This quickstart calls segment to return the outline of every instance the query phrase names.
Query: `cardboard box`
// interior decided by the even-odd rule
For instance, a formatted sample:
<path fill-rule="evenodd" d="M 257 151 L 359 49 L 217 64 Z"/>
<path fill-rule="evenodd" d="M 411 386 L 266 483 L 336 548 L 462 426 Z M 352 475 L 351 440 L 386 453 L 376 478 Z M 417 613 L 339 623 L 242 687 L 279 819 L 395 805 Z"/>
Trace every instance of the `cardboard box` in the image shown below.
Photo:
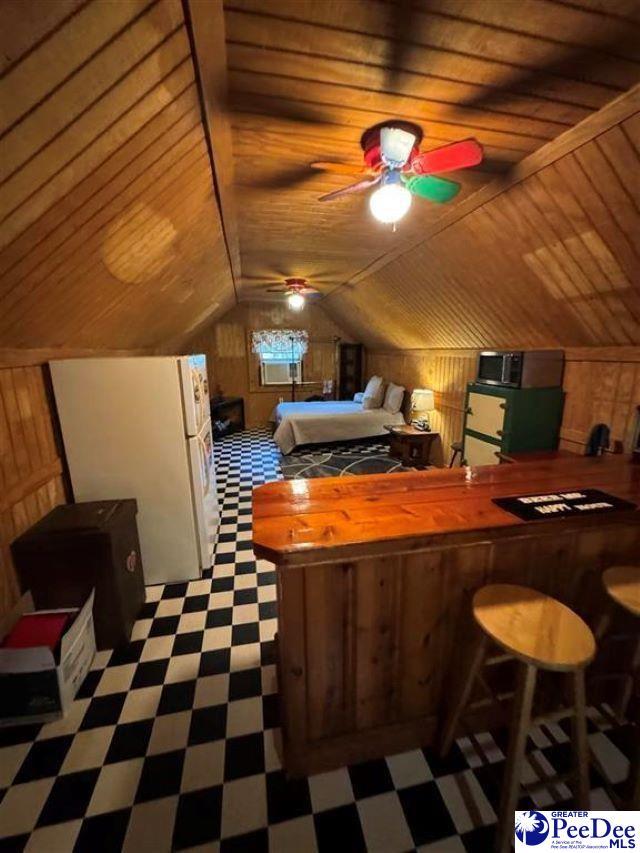
<path fill-rule="evenodd" d="M 80 610 L 71 608 L 37 612 L 51 612 L 76 613 L 75 617 L 63 635 L 56 654 L 49 647 L 12 648 L 0 648 L 0 726 L 39 722 L 46 722 L 60 718 L 66 714 L 79 688 L 87 674 L 96 651 L 92 611 L 94 596 L 93 591 Z M 7 634 L 23 614 L 35 612 L 32 596 L 28 591 L 0 624 L 0 639 Z"/>

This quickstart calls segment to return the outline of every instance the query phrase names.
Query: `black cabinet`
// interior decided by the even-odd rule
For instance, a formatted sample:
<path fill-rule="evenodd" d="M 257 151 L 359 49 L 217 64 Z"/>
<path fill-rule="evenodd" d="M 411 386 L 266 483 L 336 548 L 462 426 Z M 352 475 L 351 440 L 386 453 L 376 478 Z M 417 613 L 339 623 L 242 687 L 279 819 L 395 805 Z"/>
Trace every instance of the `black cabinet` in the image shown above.
<path fill-rule="evenodd" d="M 354 394 L 362 390 L 363 358 L 363 348 L 361 344 L 355 344 L 341 343 L 339 346 L 339 376 L 338 399 L 343 400 L 353 399 Z"/>
<path fill-rule="evenodd" d="M 245 430 L 245 423 L 244 402 L 243 398 L 220 397 L 211 399 L 210 405 L 214 439 Z"/>
<path fill-rule="evenodd" d="M 80 606 L 95 586 L 94 621 L 97 649 L 113 648 L 129 640 L 133 625 L 145 600 L 145 592 L 136 520 L 137 504 L 133 498 L 63 505 L 56 508 L 14 542 L 12 552 L 22 591 L 30 590 L 37 609 Z"/>

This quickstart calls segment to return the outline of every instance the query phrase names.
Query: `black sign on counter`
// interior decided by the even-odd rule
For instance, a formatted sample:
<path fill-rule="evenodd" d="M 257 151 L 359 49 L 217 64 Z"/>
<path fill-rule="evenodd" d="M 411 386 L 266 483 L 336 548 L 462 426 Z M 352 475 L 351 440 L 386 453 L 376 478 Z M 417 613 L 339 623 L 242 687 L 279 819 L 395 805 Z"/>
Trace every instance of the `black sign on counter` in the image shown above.
<path fill-rule="evenodd" d="M 494 504 L 526 521 L 572 516 L 578 516 L 625 511 L 636 509 L 635 504 L 608 494 L 596 489 L 580 489 L 552 493 L 492 499 Z"/>

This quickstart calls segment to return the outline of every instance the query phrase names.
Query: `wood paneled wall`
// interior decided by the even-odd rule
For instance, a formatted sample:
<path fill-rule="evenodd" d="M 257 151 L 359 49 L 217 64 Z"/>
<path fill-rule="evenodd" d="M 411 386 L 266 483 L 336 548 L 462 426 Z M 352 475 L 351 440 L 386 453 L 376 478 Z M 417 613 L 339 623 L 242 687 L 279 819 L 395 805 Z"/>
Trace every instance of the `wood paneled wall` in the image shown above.
<path fill-rule="evenodd" d="M 476 366 L 476 353 L 470 350 L 448 351 L 444 352 L 421 350 L 398 352 L 366 350 L 366 376 L 381 375 L 386 380 L 402 385 L 410 392 L 417 388 L 426 388 L 434 390 L 436 408 L 430 419 L 433 429 L 441 434 L 445 461 L 448 465 L 450 443 L 461 439 L 464 414 L 464 397 L 466 384 L 474 378 Z"/>
<path fill-rule="evenodd" d="M 11 559 L 9 546 L 14 539 L 65 499 L 61 460 L 55 438 L 42 366 L 32 365 L 23 367 L 0 367 L 0 617 L 13 605 L 18 595 L 18 586 Z"/>
<path fill-rule="evenodd" d="M 592 428 L 596 423 L 606 423 L 611 429 L 611 439 L 622 442 L 625 450 L 630 451 L 637 423 L 637 408 L 640 404 L 640 347 L 575 350 L 568 350 L 564 379 L 564 388 L 566 393 L 564 415 L 561 430 L 561 447 L 581 453 Z"/>
<path fill-rule="evenodd" d="M 273 302 L 243 302 L 236 306 L 219 321 L 210 326 L 188 343 L 189 352 L 204 352 L 208 359 L 210 387 L 213 395 L 217 390 L 225 396 L 240 396 L 244 398 L 246 425 L 250 427 L 266 424 L 280 396 L 290 400 L 290 385 L 263 387 L 259 385 L 259 363 L 250 346 L 250 334 L 252 330 L 274 328 L 300 328 L 309 331 L 309 349 L 303 361 L 303 380 L 305 384 L 296 390 L 296 399 L 300 400 L 320 392 L 323 379 L 335 379 L 335 339 L 352 340 L 317 304 L 310 303 L 300 314 L 291 312 L 284 305 Z"/>
<path fill-rule="evenodd" d="M 561 433 L 561 447 L 581 454 L 584 450 L 592 427 L 598 423 L 607 423 L 611 429 L 612 441 L 621 441 L 626 451 L 630 451 L 640 400 L 640 347 L 618 348 L 575 348 L 564 351 L 566 360 L 564 378 L 565 402 Z M 433 427 L 441 433 L 446 457 L 451 443 L 461 439 L 464 416 L 464 397 L 466 384 L 474 379 L 478 350 L 421 350 L 398 352 L 368 350 L 367 355 L 367 376 L 378 374 L 411 390 L 417 386 L 435 390 L 436 410 L 431 418 Z"/>
<path fill-rule="evenodd" d="M 634 88 L 625 97 L 523 161 L 502 181 L 464 201 L 409 249 L 379 260 L 366 272 L 330 293 L 322 302 L 333 317 L 349 316 L 355 334 L 374 349 L 591 347 L 640 345 L 640 88 Z"/>

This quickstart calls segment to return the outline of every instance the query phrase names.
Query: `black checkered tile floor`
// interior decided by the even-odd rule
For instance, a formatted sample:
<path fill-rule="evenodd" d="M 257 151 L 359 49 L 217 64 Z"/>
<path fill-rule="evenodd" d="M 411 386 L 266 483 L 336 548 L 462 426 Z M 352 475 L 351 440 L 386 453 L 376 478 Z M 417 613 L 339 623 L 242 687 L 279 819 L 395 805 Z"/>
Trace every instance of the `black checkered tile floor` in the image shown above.
<path fill-rule="evenodd" d="M 251 491 L 254 485 L 279 477 L 276 448 L 266 433 L 255 431 L 232 436 L 215 445 L 217 475 L 222 504 L 222 522 L 212 575 L 190 583 L 148 587 L 146 606 L 125 649 L 100 653 L 67 718 L 47 725 L 0 730 L 0 851 L 125 851 L 162 853 L 170 850 L 311 852 L 316 851 L 425 851 L 447 853 L 489 850 L 506 741 L 501 733 L 460 739 L 446 762 L 438 759 L 432 750 L 417 750 L 293 782 L 285 780 L 275 747 L 278 720 L 273 638 L 276 630 L 275 575 L 271 564 L 255 560 L 251 547 Z M 569 755 L 567 729 L 551 724 L 533 731 L 528 776 L 566 768 Z M 591 742 L 615 783 L 625 776 L 628 730 L 611 728 L 601 712 L 591 711 Z M 612 807 L 594 773 L 593 809 Z M 536 801 L 541 808 L 554 801 L 545 792 Z M 568 796 L 561 785 L 556 798 Z"/>

